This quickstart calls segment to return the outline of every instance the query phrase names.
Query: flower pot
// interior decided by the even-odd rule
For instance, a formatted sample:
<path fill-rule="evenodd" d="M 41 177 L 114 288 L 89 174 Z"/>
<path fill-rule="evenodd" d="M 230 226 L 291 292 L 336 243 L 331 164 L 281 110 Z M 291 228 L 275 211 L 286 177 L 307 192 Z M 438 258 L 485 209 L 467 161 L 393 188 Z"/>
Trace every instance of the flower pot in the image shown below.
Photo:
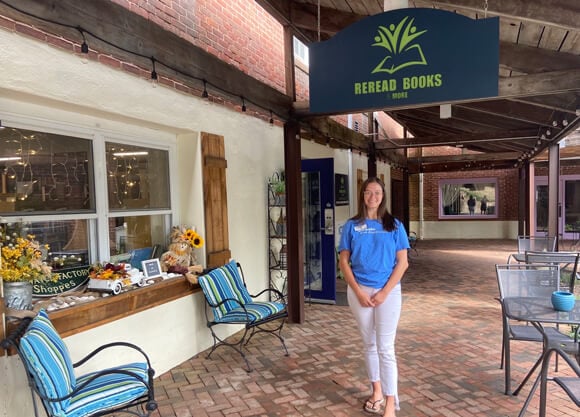
<path fill-rule="evenodd" d="M 560 311 L 570 311 L 574 308 L 575 302 L 575 297 L 572 293 L 564 291 L 555 291 L 552 295 L 551 299 L 554 309 Z"/>
<path fill-rule="evenodd" d="M 7 308 L 26 310 L 32 310 L 32 283 L 28 282 L 7 282 L 3 282 L 4 297 L 4 301 Z"/>

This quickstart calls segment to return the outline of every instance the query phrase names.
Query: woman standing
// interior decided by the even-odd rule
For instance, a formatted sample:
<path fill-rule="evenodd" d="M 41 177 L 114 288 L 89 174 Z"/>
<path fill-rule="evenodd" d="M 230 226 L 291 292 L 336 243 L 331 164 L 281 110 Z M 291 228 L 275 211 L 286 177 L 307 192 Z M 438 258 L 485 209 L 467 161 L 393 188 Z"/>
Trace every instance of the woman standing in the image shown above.
<path fill-rule="evenodd" d="M 367 372 L 372 385 L 372 393 L 363 406 L 365 411 L 376 414 L 380 414 L 385 404 L 383 417 L 395 417 L 395 410 L 399 409 L 397 386 L 398 382 L 398 373 L 394 345 L 397 327 L 401 310 L 401 287 L 400 282 L 408 266 L 407 251 L 410 247 L 404 226 L 387 211 L 385 197 L 385 186 L 379 178 L 369 178 L 362 184 L 358 207 L 358 213 L 344 225 L 339 248 L 339 265 L 348 286 L 347 295 L 349 305 L 357 322 L 363 342 Z"/>

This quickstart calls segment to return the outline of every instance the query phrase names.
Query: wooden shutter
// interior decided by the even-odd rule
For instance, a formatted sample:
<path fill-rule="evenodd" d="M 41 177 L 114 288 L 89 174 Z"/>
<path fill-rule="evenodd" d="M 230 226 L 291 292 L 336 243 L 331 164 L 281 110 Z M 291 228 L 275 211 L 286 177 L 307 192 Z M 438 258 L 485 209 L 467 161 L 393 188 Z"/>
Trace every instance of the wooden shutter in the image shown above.
<path fill-rule="evenodd" d="M 207 267 L 215 267 L 223 265 L 228 262 L 231 257 L 231 252 L 229 248 L 227 194 L 226 173 L 227 163 L 225 156 L 224 138 L 222 136 L 201 132 L 201 143 L 203 163 L 203 177 L 206 235 Z"/>

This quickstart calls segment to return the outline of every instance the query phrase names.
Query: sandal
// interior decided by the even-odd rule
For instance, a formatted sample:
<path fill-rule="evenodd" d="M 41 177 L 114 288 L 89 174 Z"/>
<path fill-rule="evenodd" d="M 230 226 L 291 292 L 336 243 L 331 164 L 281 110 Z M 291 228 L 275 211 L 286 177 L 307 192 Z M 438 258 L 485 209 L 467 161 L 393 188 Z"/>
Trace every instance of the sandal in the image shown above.
<path fill-rule="evenodd" d="M 374 401 L 372 401 L 370 397 L 365 401 L 365 403 L 363 407 L 364 411 L 369 412 L 367 413 L 377 414 L 381 413 L 381 410 L 385 400 L 384 398 Z"/>

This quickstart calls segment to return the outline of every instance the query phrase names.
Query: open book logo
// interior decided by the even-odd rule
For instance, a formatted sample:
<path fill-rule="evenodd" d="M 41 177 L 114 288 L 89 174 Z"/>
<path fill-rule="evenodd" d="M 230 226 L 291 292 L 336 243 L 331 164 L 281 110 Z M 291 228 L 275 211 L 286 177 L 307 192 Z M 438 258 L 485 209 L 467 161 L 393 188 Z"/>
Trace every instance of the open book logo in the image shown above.
<path fill-rule="evenodd" d="M 374 69 L 372 73 L 386 72 L 392 74 L 403 68 L 414 65 L 427 65 L 421 46 L 413 41 L 428 30 L 418 32 L 414 24 L 414 17 L 407 24 L 408 16 L 400 21 L 398 25 L 390 24 L 388 28 L 384 26 L 378 26 L 378 33 L 375 37 L 372 46 L 384 47 L 388 52 L 386 56 Z"/>

